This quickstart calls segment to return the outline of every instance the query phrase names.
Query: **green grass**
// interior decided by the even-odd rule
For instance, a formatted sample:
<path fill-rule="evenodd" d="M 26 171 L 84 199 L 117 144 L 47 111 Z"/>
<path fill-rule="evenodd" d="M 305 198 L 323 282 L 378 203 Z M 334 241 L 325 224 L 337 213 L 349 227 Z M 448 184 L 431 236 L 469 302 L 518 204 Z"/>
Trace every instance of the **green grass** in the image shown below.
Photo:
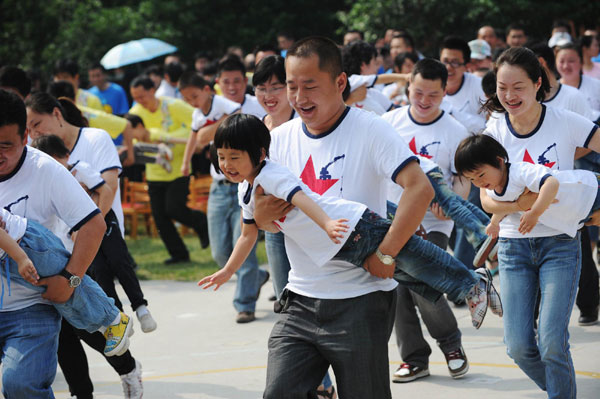
<path fill-rule="evenodd" d="M 162 262 L 169 257 L 168 253 L 165 248 L 160 238 L 152 238 L 138 235 L 138 239 L 134 240 L 126 238 L 127 245 L 138 266 L 138 268 L 136 272 L 140 280 L 165 280 L 188 281 L 196 281 L 217 271 L 218 267 L 212 258 L 209 248 L 202 250 L 200 247 L 198 238 L 194 235 L 189 235 L 184 237 L 184 241 L 190 253 L 191 262 L 181 263 L 173 265 L 166 265 Z M 259 264 L 263 264 L 267 263 L 264 245 L 264 241 L 260 241 L 257 248 L 257 253 Z"/>

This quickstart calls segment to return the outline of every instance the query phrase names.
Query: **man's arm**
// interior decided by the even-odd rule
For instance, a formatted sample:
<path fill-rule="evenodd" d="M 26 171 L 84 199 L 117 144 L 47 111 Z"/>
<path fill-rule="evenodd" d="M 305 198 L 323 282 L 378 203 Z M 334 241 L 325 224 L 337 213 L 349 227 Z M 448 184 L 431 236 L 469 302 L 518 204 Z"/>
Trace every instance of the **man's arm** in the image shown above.
<path fill-rule="evenodd" d="M 396 178 L 395 182 L 404 188 L 394 219 L 386 235 L 380 244 L 379 249 L 383 254 L 395 257 L 418 228 L 434 196 L 434 191 L 430 183 L 417 162 L 411 162 L 403 168 Z M 365 261 L 364 266 L 372 275 L 383 278 L 392 278 L 394 273 L 394 266 L 387 266 L 380 262 L 375 254 L 371 254 Z"/>
<path fill-rule="evenodd" d="M 90 264 L 91 264 L 97 253 L 106 230 L 106 225 L 101 214 L 97 213 L 80 228 L 77 239 L 75 242 L 72 254 L 66 266 L 66 270 L 71 274 L 83 277 Z M 67 301 L 73 293 L 74 289 L 69 287 L 69 281 L 62 276 L 57 275 L 45 278 L 38 281 L 37 285 L 43 285 L 48 287 L 42 297 L 56 303 L 63 303 Z"/>

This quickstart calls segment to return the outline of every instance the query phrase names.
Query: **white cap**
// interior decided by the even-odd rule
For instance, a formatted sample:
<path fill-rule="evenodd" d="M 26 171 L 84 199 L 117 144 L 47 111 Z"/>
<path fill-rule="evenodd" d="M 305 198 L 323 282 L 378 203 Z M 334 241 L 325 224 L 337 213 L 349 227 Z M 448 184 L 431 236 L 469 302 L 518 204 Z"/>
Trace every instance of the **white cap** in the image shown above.
<path fill-rule="evenodd" d="M 557 32 L 552 35 L 552 36 L 548 42 L 548 47 L 552 48 L 556 46 L 560 46 L 565 44 L 572 43 L 572 39 L 570 34 L 566 32 Z"/>
<path fill-rule="evenodd" d="M 468 42 L 471 52 L 470 58 L 474 59 L 481 60 L 491 57 L 492 54 L 490 45 L 484 40 L 476 39 Z"/>

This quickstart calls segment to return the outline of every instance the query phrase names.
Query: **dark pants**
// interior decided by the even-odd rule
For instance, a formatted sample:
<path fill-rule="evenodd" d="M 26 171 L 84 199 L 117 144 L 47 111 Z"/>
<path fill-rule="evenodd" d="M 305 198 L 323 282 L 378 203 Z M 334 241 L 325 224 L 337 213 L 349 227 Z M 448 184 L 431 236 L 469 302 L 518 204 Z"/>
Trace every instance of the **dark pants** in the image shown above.
<path fill-rule="evenodd" d="M 172 220 L 175 220 L 180 223 L 192 228 L 198 235 L 202 243 L 208 243 L 208 231 L 206 214 L 198 211 L 193 211 L 187 207 L 187 197 L 189 193 L 189 177 L 181 177 L 169 182 L 148 182 L 150 199 L 152 212 L 159 234 L 166 247 L 171 257 L 181 259 L 189 258 L 189 253 Z"/>
<path fill-rule="evenodd" d="M 58 356 L 58 361 L 68 385 L 71 396 L 75 396 L 79 399 L 91 399 L 93 396 L 93 385 L 89 375 L 89 371 L 87 359 L 85 352 L 81 344 L 80 339 L 97 351 L 102 355 L 106 341 L 104 337 L 100 332 L 90 333 L 83 330 L 76 329 L 63 319 L 62 326 L 59 337 Z M 114 370 L 120 375 L 124 375 L 132 371 L 135 367 L 135 361 L 129 350 L 121 356 L 105 357 Z"/>
<path fill-rule="evenodd" d="M 296 399 L 317 398 L 315 390 L 323 378 L 329 366 L 333 367 L 340 396 L 345 399 L 384 399 L 391 398 L 389 377 L 388 341 L 392 331 L 396 298 L 394 290 L 386 292 L 378 291 L 354 298 L 342 299 L 315 299 L 285 291 L 290 296 L 271 333 L 268 344 L 269 348 L 266 389 L 263 397 L 269 399 Z"/>
<path fill-rule="evenodd" d="M 582 228 L 581 233 L 582 263 L 581 273 L 579 283 L 579 290 L 576 299 L 577 306 L 581 312 L 587 315 L 591 313 L 594 314 L 597 310 L 599 303 L 599 277 L 597 268 L 592 256 L 589 234 L 587 228 Z"/>
<path fill-rule="evenodd" d="M 432 351 L 423 334 L 420 321 L 416 309 L 418 308 L 424 323 L 431 336 L 436 340 L 442 352 L 447 353 L 461 347 L 461 333 L 458 328 L 457 321 L 445 298 L 441 297 L 437 302 L 433 303 L 404 286 L 399 285 L 396 290 L 398 297 L 395 318 L 395 326 L 396 340 L 403 362 L 426 369 L 429 363 L 429 357 Z M 445 250 L 449 239 L 445 234 L 433 231 L 428 233 L 427 240 Z"/>
<path fill-rule="evenodd" d="M 88 273 L 100 286 L 108 296 L 115 299 L 115 305 L 122 310 L 123 306 L 119 299 L 115 289 L 114 277 L 118 279 L 131 303 L 132 308 L 134 311 L 141 305 L 147 305 L 148 303 L 144 298 L 138 279 L 133 268 L 134 262 L 130 255 L 120 230 L 116 216 L 111 209 L 107 214 L 105 218 L 107 229 L 98 252 L 88 271 Z"/>

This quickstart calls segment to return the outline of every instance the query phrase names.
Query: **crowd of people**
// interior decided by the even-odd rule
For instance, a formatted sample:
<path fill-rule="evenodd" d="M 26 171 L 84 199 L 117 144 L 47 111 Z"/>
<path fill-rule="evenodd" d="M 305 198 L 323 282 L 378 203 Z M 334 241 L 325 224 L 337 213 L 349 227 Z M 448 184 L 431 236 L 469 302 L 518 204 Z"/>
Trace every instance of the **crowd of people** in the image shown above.
<path fill-rule="evenodd" d="M 480 328 L 488 311 L 503 318 L 506 353 L 549 398 L 576 398 L 575 373 L 569 350 L 568 318 L 577 303 L 580 326 L 598 323 L 599 276 L 592 254 L 598 240 L 600 161 L 600 62 L 597 30 L 575 31 L 568 21 L 556 20 L 547 38 L 531 38 L 524 25 L 512 24 L 503 31 L 483 25 L 471 42 L 455 35 L 444 38 L 435 57 L 424 57 L 408 30 L 388 29 L 375 43 L 367 43 L 359 30 L 347 31 L 341 44 L 317 35 L 296 41 L 289 33 L 278 34 L 277 45 L 260 45 L 247 55 L 237 46 L 215 59 L 200 51 L 189 67 L 174 53 L 129 81 L 114 83 L 100 62 L 90 65 L 83 80 L 77 62 L 65 58 L 55 63 L 51 83 L 44 88 L 19 66 L 0 67 L 0 180 L 2 280 L 0 304 L 2 391 L 6 398 L 53 398 L 52 383 L 60 365 L 73 398 L 93 398 L 93 386 L 81 340 L 103 355 L 121 378 L 125 398 L 143 397 L 142 364 L 128 349 L 132 326 L 115 289 L 115 277 L 123 287 L 144 334 L 158 329 L 134 270 L 135 261 L 127 249 L 119 177 L 147 181 L 153 221 L 169 255 L 164 267 L 192 260 L 175 224 L 190 226 L 221 270 L 197 283 L 215 289 L 237 274 L 233 303 L 236 323 L 252 323 L 261 288 L 272 278 L 274 311 L 280 315 L 270 335 L 265 398 L 391 398 L 387 344 L 394 330 L 402 362 L 390 380 L 403 384 L 428 376 L 431 348 L 424 337 L 421 320 L 444 355 L 451 378 L 462 378 L 470 369 L 452 306 L 468 306 L 474 328 Z M 187 207 L 191 174 L 212 176 L 206 213 Z M 263 229 L 269 270 L 259 267 L 255 249 Z M 500 292 L 493 286 L 494 275 L 499 275 Z M 331 385 L 330 367 L 338 386 Z"/>

